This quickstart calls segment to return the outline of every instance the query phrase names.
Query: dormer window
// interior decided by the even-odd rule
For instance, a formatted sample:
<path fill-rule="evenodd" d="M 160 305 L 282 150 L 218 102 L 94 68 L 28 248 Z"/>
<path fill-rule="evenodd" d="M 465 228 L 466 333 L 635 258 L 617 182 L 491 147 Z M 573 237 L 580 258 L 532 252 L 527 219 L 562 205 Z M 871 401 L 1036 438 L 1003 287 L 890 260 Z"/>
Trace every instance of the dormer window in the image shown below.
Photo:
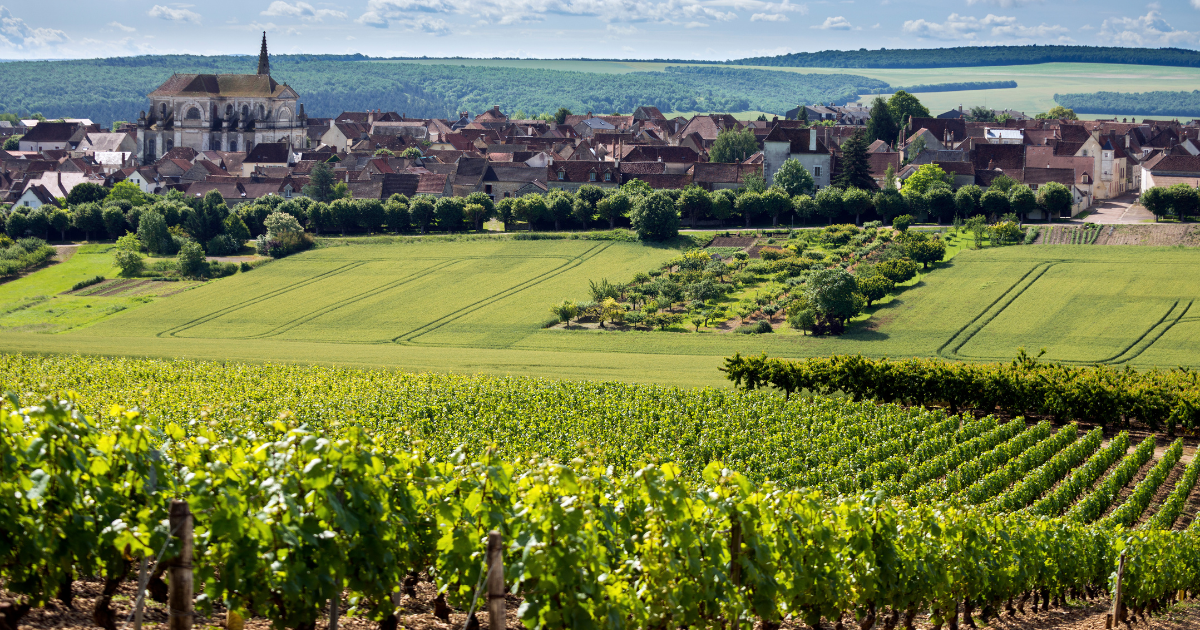
<path fill-rule="evenodd" d="M 589 173 L 589 181 L 594 182 L 596 181 L 596 173 L 592 172 L 593 173 Z"/>
<path fill-rule="evenodd" d="M 560 181 L 564 181 L 565 179 L 565 171 L 560 170 L 558 173 L 558 180 Z"/>
<path fill-rule="evenodd" d="M 608 182 L 611 181 L 611 173 L 606 172 L 604 175 L 604 181 Z"/>

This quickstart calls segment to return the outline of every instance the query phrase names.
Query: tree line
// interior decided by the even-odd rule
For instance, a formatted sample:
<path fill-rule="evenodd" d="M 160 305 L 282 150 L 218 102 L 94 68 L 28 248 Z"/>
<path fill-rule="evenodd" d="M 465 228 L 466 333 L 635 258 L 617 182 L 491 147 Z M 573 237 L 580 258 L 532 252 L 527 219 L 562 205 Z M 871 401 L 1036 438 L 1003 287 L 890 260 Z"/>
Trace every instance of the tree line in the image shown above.
<path fill-rule="evenodd" d="M 1158 91 L 1139 93 L 1100 92 L 1084 93 L 1054 94 L 1054 101 L 1078 113 L 1091 114 L 1122 114 L 1152 116 L 1173 116 L 1200 117 L 1200 89 L 1191 91 Z"/>
<path fill-rule="evenodd" d="M 924 84 L 895 88 L 911 93 L 925 93 L 959 91 L 1015 88 L 1019 86 L 1016 81 L 1008 80 L 1006 81 L 954 82 L 950 83 Z"/>
<path fill-rule="evenodd" d="M 1027 46 L 970 46 L 928 49 L 831 50 L 809 53 L 796 53 L 774 56 L 744 58 L 727 62 L 731 64 L 759 66 L 846 68 L 930 68 L 1022 65 L 1059 62 L 1125 64 L 1185 67 L 1200 67 L 1200 51 L 1175 48 L 1141 48 L 1045 45 Z"/>
<path fill-rule="evenodd" d="M 279 56 L 272 56 L 272 77 L 288 84 L 298 92 L 309 116 L 331 117 L 343 112 L 380 108 L 418 117 L 451 117 L 462 111 L 481 112 L 499 103 L 507 112 L 551 113 L 563 107 L 575 112 L 630 113 L 638 106 L 654 106 L 663 111 L 744 111 L 752 109 L 782 114 L 802 102 L 842 102 L 855 99 L 859 93 L 887 91 L 887 83 L 851 74 L 826 75 L 743 69 L 673 68 L 669 71 L 608 74 L 554 70 L 390 62 L 338 56 Z M 86 117 L 106 126 L 117 120 L 131 120 L 148 107 L 146 96 L 174 73 L 251 73 L 254 68 L 249 57 L 147 56 L 131 58 L 6 63 L 0 77 L 0 112 L 41 112 L 50 118 L 73 116 Z"/>

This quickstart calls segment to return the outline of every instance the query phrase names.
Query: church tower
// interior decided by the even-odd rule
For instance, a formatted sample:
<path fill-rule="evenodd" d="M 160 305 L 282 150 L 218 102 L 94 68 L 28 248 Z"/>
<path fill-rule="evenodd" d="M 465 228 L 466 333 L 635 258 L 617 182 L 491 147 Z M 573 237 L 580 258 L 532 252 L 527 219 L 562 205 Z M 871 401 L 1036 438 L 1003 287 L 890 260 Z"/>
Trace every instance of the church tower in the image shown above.
<path fill-rule="evenodd" d="M 266 36 L 266 35 L 264 30 L 260 53 L 257 74 L 260 75 L 269 75 L 270 73 Z"/>

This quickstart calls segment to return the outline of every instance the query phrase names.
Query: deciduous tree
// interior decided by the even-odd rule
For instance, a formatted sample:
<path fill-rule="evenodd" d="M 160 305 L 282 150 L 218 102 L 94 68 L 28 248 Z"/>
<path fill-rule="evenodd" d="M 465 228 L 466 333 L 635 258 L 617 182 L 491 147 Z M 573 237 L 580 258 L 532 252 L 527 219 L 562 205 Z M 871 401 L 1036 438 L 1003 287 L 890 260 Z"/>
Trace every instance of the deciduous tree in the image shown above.
<path fill-rule="evenodd" d="M 899 131 L 899 127 L 886 100 L 878 95 L 872 102 L 869 121 L 866 128 L 868 140 L 872 142 L 881 140 L 890 146 L 894 143 Z"/>
<path fill-rule="evenodd" d="M 679 218 L 674 201 L 670 196 L 660 191 L 644 197 L 635 205 L 630 214 L 631 222 L 640 239 L 645 240 L 664 240 L 678 236 Z"/>
<path fill-rule="evenodd" d="M 739 131 L 732 129 L 721 130 L 709 151 L 709 162 L 741 162 L 758 151 L 758 144 L 753 132 L 749 127 Z"/>
<path fill-rule="evenodd" d="M 787 158 L 773 176 L 773 185 L 781 188 L 790 196 L 804 194 L 811 195 L 814 187 L 814 179 L 805 167 L 797 160 L 793 158 Z"/>

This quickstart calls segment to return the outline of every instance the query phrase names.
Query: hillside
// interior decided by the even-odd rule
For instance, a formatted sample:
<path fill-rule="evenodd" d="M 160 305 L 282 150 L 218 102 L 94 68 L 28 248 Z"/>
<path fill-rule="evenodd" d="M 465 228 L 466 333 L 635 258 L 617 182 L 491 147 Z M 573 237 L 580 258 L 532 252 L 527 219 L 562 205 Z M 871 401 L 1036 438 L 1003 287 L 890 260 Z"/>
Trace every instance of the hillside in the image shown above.
<path fill-rule="evenodd" d="M 745 58 L 726 62 L 737 65 L 834 68 L 925 68 L 1024 65 L 1059 62 L 1128 64 L 1182 67 L 1200 67 L 1200 51 L 1171 48 L 1154 49 L 1142 48 L 1075 46 L 1035 46 L 974 46 L 928 49 L 876 50 L 839 51 L 831 50 L 812 53 L 795 53 L 775 56 Z"/>
<path fill-rule="evenodd" d="M 665 111 L 739 111 L 756 110 L 781 114 L 802 102 L 846 102 L 863 93 L 888 90 L 887 82 L 849 74 L 815 74 L 698 67 L 671 67 L 664 70 L 613 75 L 573 71 L 367 61 L 363 56 L 278 56 L 272 57 L 272 76 L 298 90 L 309 116 L 333 116 L 341 112 L 380 108 L 419 117 L 449 117 L 460 111 L 479 112 L 498 104 L 508 113 L 522 111 L 531 116 L 567 108 L 577 112 L 626 113 L 643 104 Z M 117 120 L 132 120 L 147 107 L 145 96 L 174 73 L 245 73 L 253 70 L 247 57 L 147 56 L 130 58 L 39 62 L 9 62 L 0 75 L 0 111 L 24 114 L 39 112 L 50 118 L 73 116 L 88 117 L 105 126 Z"/>

